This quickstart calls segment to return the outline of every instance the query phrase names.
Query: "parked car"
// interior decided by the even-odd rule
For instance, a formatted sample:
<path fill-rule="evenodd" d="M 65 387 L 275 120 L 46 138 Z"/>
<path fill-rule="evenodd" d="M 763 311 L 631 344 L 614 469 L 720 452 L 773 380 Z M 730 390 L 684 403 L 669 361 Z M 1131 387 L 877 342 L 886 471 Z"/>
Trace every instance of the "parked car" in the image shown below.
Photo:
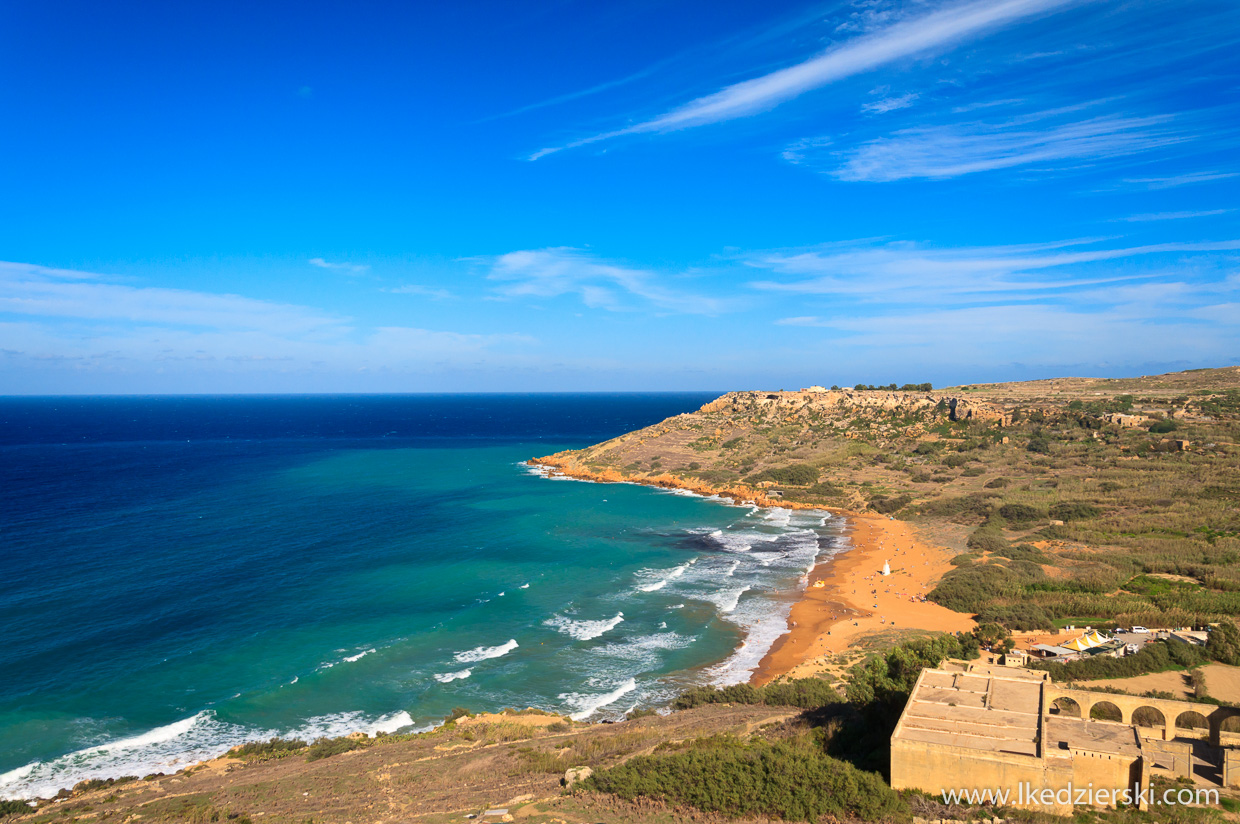
<path fill-rule="evenodd" d="M 1133 626 L 1131 630 L 1132 633 L 1145 634 L 1149 634 L 1150 630 L 1142 626 Z"/>

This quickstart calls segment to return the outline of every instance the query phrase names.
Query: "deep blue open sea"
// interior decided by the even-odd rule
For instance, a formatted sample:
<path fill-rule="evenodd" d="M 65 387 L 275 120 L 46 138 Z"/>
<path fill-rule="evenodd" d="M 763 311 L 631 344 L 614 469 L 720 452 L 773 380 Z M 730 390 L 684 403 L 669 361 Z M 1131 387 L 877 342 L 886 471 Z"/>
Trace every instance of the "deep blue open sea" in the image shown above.
<path fill-rule="evenodd" d="M 692 409 L 712 398 L 699 394 L 0 398 L 0 797 L 48 796 L 85 778 L 169 772 L 243 742 L 278 735 L 312 738 L 349 732 L 429 728 L 459 705 L 475 711 L 534 706 L 596 720 L 663 703 L 693 683 L 742 681 L 785 627 L 787 612 L 815 559 L 840 547 L 839 529 L 825 514 L 764 510 L 626 484 L 605 485 L 542 477 L 521 462 L 533 456 L 593 443 Z"/>

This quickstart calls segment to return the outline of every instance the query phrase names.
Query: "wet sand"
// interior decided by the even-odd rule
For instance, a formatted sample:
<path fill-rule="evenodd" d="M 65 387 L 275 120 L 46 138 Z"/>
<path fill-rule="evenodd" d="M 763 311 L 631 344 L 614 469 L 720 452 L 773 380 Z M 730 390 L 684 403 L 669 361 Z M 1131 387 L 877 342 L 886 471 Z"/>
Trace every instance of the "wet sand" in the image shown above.
<path fill-rule="evenodd" d="M 783 675 L 801 677 L 821 671 L 822 659 L 845 651 L 864 635 L 887 630 L 914 629 L 954 632 L 970 630 L 976 625 L 970 616 L 954 612 L 936 604 L 920 600 L 951 567 L 950 560 L 957 552 L 919 541 L 909 524 L 875 515 L 851 515 L 848 528 L 852 547 L 813 568 L 803 598 L 790 610 L 789 631 L 775 644 L 756 669 L 750 683 L 760 685 Z M 890 563 L 891 575 L 882 576 L 884 561 Z"/>

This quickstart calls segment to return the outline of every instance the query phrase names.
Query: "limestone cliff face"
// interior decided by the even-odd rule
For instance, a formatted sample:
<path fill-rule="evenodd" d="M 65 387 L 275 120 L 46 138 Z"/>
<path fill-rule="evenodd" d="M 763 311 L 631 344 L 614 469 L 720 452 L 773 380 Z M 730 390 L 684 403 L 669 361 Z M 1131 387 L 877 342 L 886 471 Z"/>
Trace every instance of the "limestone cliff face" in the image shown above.
<path fill-rule="evenodd" d="M 892 412 L 899 411 L 908 412 L 927 411 L 940 408 L 946 409 L 951 420 L 981 420 L 992 421 L 1001 426 L 1010 423 L 1010 415 L 998 406 L 962 397 L 932 393 L 840 389 L 825 391 L 775 392 L 741 391 L 729 393 L 703 406 L 697 414 L 725 413 L 767 417 L 807 417 L 816 413 L 834 416 L 875 411 Z"/>

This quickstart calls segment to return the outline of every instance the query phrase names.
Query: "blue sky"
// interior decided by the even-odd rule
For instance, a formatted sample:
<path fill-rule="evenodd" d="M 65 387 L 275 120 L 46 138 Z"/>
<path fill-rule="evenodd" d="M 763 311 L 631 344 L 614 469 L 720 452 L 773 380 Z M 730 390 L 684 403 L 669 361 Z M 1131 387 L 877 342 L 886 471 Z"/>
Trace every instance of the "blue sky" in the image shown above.
<path fill-rule="evenodd" d="M 1235 0 L 862 0 L 816 4 L 688 2 L 227 3 L 101 4 L 15 1 L 0 11 L 0 393 L 509 391 L 788 388 L 812 383 L 967 382 L 1080 374 L 1113 376 L 1240 363 L 1240 10 Z"/>

